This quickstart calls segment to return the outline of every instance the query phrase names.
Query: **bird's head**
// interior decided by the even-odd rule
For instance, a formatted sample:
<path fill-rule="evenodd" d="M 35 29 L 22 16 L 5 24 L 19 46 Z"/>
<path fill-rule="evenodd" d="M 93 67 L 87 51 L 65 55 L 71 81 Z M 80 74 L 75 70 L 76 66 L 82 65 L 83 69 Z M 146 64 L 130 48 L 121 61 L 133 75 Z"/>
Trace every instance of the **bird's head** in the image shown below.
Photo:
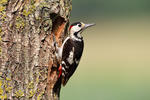
<path fill-rule="evenodd" d="M 94 23 L 92 24 L 85 24 L 82 22 L 78 22 L 71 24 L 71 25 L 69 29 L 69 31 L 71 35 L 75 35 L 79 36 L 80 34 L 81 33 L 86 29 L 89 27 L 96 25 Z"/>

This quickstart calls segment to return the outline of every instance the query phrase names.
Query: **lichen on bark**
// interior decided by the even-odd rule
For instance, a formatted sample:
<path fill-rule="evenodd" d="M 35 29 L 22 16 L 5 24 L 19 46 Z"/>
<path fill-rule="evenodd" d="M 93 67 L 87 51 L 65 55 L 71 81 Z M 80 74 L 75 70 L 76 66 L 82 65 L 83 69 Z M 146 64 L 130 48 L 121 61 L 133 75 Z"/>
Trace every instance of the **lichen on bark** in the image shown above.
<path fill-rule="evenodd" d="M 55 57 L 55 49 L 53 44 L 53 40 L 52 33 L 56 36 L 57 43 L 58 42 L 60 46 L 62 42 L 67 33 L 66 31 L 68 26 L 71 8 L 72 8 L 71 1 L 69 0 L 1 0 L 0 3 L 0 99 L 21 100 L 58 100 L 59 98 L 60 86 L 56 87 L 57 77 L 58 73 L 57 68 L 59 64 L 59 60 Z"/>

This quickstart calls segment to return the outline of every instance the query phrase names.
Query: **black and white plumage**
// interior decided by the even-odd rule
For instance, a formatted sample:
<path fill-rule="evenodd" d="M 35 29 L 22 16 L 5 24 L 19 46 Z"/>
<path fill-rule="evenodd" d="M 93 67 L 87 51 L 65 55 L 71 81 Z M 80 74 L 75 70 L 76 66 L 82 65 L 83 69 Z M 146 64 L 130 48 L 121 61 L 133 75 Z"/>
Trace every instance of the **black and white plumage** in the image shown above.
<path fill-rule="evenodd" d="M 72 24 L 69 29 L 69 35 L 64 41 L 62 45 L 59 49 L 58 51 L 59 57 L 60 57 L 62 62 L 59 68 L 59 78 L 61 75 L 62 80 L 62 84 L 65 86 L 68 81 L 75 71 L 78 65 L 83 52 L 84 47 L 84 43 L 83 38 L 81 35 L 82 32 L 87 28 L 94 25 L 95 24 L 85 24 L 81 22 L 77 22 L 73 24 Z"/>

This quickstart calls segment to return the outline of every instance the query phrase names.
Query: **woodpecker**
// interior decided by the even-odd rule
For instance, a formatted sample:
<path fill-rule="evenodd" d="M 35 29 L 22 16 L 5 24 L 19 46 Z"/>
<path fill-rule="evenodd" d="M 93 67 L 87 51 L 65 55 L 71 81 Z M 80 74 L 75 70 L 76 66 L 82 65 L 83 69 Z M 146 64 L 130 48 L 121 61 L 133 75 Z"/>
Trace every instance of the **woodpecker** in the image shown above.
<path fill-rule="evenodd" d="M 94 24 L 85 24 L 82 22 L 77 22 L 75 23 L 74 23 L 70 26 L 69 31 L 69 35 L 64 41 L 58 51 L 58 54 L 61 60 L 61 63 L 58 69 L 59 71 L 58 79 L 59 78 L 61 78 L 61 82 L 64 87 L 68 81 L 75 71 L 80 61 L 80 59 L 82 55 L 84 47 L 84 43 L 83 38 L 81 35 L 82 32 L 89 27 L 96 25 Z"/>

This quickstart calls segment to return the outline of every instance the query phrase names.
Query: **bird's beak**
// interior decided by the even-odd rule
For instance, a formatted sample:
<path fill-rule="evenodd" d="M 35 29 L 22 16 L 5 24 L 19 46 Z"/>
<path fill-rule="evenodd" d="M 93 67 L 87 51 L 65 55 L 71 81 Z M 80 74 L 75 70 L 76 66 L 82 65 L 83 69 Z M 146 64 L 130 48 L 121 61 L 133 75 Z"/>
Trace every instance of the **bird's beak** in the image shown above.
<path fill-rule="evenodd" d="M 93 24 L 86 24 L 84 25 L 84 29 L 86 29 L 87 28 L 95 25 L 95 23 L 91 23 Z"/>

